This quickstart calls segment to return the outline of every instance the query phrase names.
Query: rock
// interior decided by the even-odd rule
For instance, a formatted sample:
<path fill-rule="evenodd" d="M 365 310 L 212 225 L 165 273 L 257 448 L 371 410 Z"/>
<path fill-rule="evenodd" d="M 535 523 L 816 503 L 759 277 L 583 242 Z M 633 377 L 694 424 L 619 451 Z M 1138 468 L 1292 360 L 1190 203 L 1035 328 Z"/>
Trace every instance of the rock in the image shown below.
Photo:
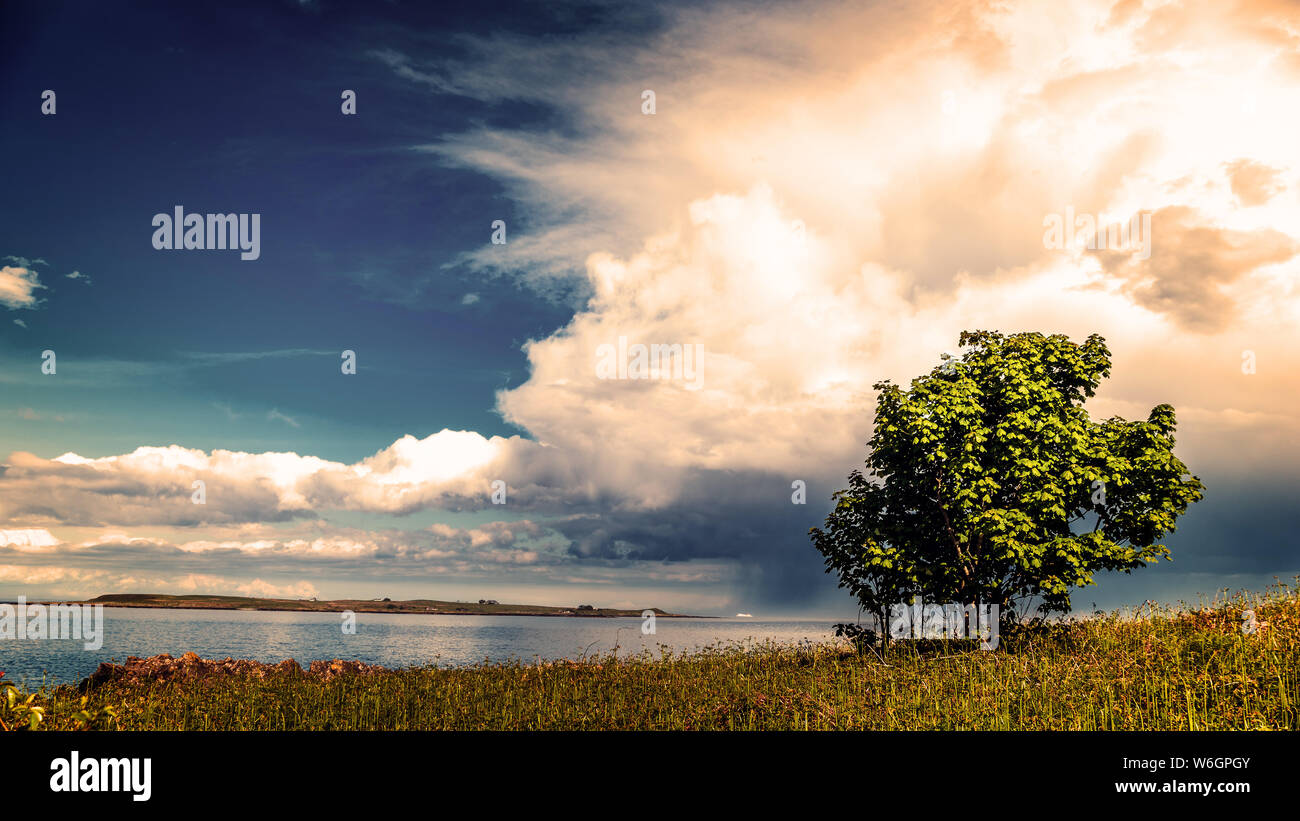
<path fill-rule="evenodd" d="M 166 653 L 143 659 L 131 656 L 122 664 L 101 663 L 93 674 L 80 682 L 79 689 L 83 692 L 108 682 L 125 682 L 133 684 L 174 681 L 191 682 L 224 677 L 237 677 L 261 680 L 271 676 L 305 676 L 323 681 L 328 681 L 342 676 L 369 675 L 387 672 L 386 668 L 361 662 L 336 659 L 328 661 L 313 661 L 305 673 L 294 659 L 286 659 L 274 665 L 256 661 L 240 659 L 206 660 L 193 652 L 186 652 L 178 660 Z"/>

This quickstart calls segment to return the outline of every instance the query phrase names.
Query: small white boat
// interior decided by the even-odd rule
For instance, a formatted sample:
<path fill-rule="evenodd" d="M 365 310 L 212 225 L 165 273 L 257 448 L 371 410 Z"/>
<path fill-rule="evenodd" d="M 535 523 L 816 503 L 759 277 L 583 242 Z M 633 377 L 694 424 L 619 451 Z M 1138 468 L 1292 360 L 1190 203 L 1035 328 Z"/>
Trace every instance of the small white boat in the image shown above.
<path fill-rule="evenodd" d="M 752 614 L 746 613 L 737 613 L 736 616 L 738 618 L 752 618 Z"/>

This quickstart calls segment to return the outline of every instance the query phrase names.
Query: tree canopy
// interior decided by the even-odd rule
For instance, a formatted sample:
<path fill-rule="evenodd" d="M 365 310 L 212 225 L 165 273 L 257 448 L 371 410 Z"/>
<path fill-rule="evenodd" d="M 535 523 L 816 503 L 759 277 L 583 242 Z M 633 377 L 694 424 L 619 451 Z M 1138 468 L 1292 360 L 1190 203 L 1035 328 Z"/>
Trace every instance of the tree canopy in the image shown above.
<path fill-rule="evenodd" d="M 1091 584 L 1096 571 L 1129 571 L 1170 555 L 1160 540 L 1176 527 L 1176 518 L 1203 495 L 1203 486 L 1174 454 L 1175 411 L 1169 404 L 1156 405 L 1145 421 L 1091 420 L 1083 405 L 1110 373 L 1110 353 L 1103 338 L 1094 334 L 1079 346 L 1063 335 L 966 331 L 959 338 L 964 355 L 951 357 L 904 389 L 888 381 L 875 384 L 878 394 L 874 429 L 864 470 L 853 470 L 823 528 L 809 531 L 825 562 L 866 611 L 884 617 L 888 607 L 921 596 L 925 601 L 998 604 L 1006 614 L 1018 604 L 1033 602 L 1044 612 L 1069 611 L 1071 590 Z"/>

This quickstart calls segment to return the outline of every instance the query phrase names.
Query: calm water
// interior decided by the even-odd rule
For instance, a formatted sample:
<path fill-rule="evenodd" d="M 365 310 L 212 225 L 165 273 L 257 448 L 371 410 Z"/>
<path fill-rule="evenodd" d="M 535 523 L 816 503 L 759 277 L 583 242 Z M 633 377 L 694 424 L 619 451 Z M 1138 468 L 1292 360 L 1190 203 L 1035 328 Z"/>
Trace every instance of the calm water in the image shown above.
<path fill-rule="evenodd" d="M 658 653 L 661 645 L 675 651 L 696 649 L 713 644 L 770 640 L 785 643 L 831 639 L 831 622 L 765 621 L 750 619 L 657 619 L 655 635 L 642 635 L 640 618 L 584 618 L 509 616 L 437 616 L 357 613 L 355 635 L 344 635 L 338 613 L 126 609 L 105 607 L 103 648 L 87 652 L 80 640 L 0 640 L 0 667 L 9 679 L 37 685 L 43 680 L 74 682 L 93 672 L 100 662 L 169 653 L 175 657 L 192 650 L 205 658 L 246 658 L 273 663 L 291 657 L 305 668 L 312 660 L 351 659 L 391 667 L 423 665 L 454 666 L 485 661 L 555 659 L 610 652 L 617 646 L 621 654 Z"/>

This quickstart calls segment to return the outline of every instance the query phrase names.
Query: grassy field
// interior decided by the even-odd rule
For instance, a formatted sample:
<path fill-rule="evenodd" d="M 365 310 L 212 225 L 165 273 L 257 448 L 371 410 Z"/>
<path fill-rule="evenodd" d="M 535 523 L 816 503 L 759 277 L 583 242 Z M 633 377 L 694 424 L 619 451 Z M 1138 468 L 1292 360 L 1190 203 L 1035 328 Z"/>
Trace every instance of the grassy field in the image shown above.
<path fill-rule="evenodd" d="M 1284 585 L 1265 594 L 1223 602 L 1211 608 L 1124 618 L 1113 615 L 1004 635 L 998 652 L 984 652 L 955 645 L 923 649 L 900 643 L 882 656 L 832 646 L 798 649 L 769 646 L 720 648 L 663 658 L 599 659 L 541 665 L 520 663 L 453 669 L 422 668 L 319 680 L 292 672 L 261 677 L 221 676 L 195 682 L 108 682 L 83 695 L 71 686 L 32 694 L 26 709 L 42 709 L 41 727 L 183 730 L 676 729 L 727 730 L 933 729 L 1208 730 L 1300 729 L 1300 595 Z M 1241 610 L 1254 607 L 1259 625 L 1254 634 L 1243 634 Z M 9 727 L 25 723 L 22 695 L 4 719 Z"/>

